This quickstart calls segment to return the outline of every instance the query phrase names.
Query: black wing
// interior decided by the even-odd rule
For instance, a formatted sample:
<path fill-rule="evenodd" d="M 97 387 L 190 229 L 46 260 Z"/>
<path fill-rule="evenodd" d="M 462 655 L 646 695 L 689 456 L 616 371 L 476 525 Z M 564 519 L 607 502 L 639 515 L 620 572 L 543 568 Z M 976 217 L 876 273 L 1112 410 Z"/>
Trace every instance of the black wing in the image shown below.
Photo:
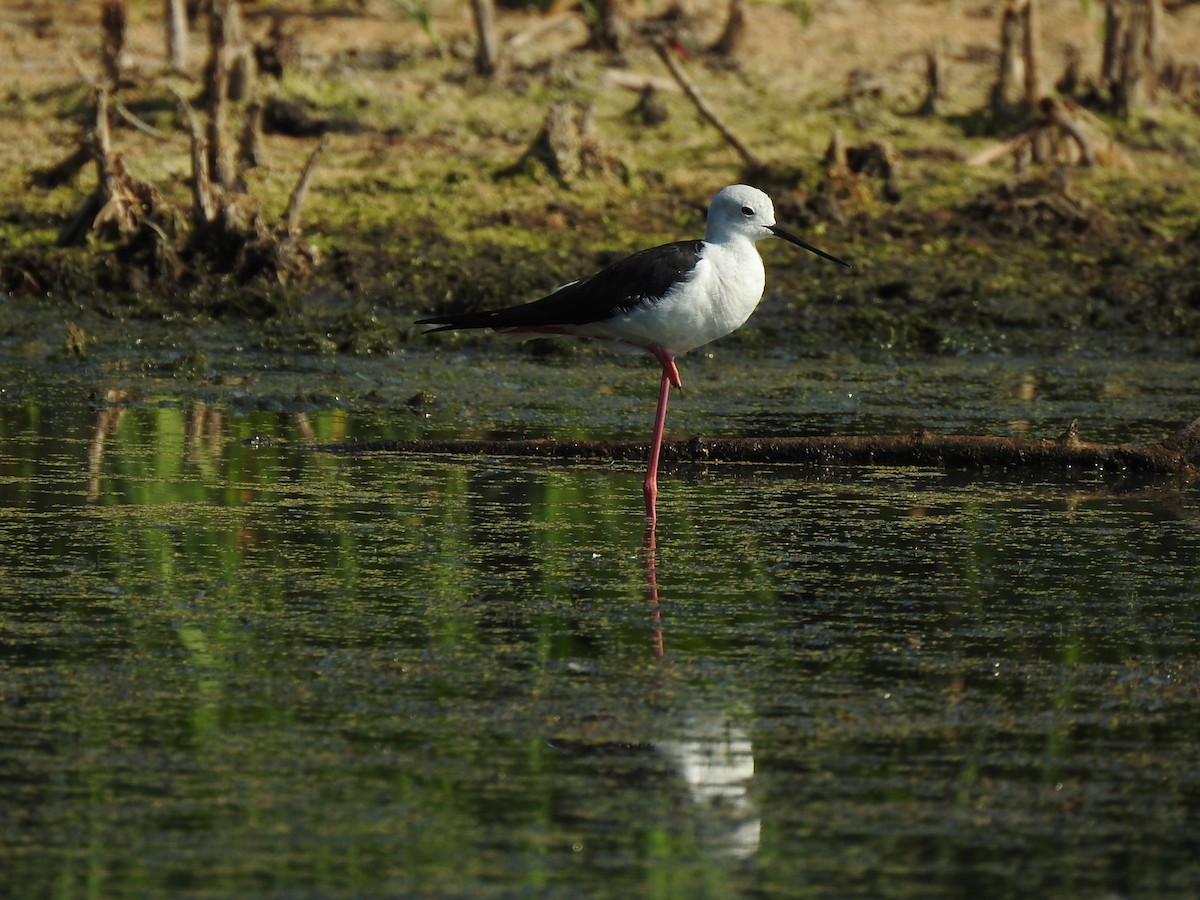
<path fill-rule="evenodd" d="M 703 241 L 688 241 L 668 244 L 641 251 L 620 260 L 595 274 L 563 286 L 545 297 L 529 303 L 483 312 L 438 316 L 417 320 L 416 324 L 440 325 L 430 331 L 478 328 L 539 328 L 588 324 L 624 313 L 643 303 L 659 299 L 675 284 L 686 279 L 701 257 Z"/>

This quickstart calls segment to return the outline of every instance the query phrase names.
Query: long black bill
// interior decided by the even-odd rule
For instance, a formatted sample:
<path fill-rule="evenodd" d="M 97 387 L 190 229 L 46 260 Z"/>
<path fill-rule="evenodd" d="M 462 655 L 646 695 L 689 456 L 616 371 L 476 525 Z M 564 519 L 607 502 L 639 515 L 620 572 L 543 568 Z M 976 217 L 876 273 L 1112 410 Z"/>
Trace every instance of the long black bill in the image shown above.
<path fill-rule="evenodd" d="M 851 264 L 844 261 L 809 244 L 798 237 L 777 225 L 771 225 L 766 227 L 776 236 L 803 248 L 823 258 L 840 264 L 847 267 L 851 267 Z"/>

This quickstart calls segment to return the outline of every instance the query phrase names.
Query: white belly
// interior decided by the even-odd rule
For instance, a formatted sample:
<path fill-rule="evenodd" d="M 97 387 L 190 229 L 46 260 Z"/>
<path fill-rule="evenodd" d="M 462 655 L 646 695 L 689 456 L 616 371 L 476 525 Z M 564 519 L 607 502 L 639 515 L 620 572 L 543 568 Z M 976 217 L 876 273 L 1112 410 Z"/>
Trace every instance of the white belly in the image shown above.
<path fill-rule="evenodd" d="M 747 242 L 749 253 L 735 254 L 720 246 L 708 245 L 690 280 L 681 283 L 658 301 L 646 303 L 615 318 L 581 327 L 578 332 L 595 338 L 646 348 L 661 347 L 673 356 L 680 355 L 729 334 L 744 324 L 761 300 L 765 285 L 765 274 L 761 258 L 751 243 Z"/>

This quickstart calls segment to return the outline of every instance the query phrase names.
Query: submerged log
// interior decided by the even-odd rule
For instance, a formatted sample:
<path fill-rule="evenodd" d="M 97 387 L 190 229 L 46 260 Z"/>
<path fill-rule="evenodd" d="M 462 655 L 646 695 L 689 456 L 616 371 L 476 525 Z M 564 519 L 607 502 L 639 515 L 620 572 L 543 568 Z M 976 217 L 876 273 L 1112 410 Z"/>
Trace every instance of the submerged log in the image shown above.
<path fill-rule="evenodd" d="M 1143 445 L 1094 443 L 1080 440 L 1075 422 L 1060 436 L 1052 439 L 1031 439 L 996 436 L 946 435 L 925 432 L 903 435 L 780 437 L 715 439 L 697 438 L 663 442 L 663 462 L 688 463 L 742 462 L 775 464 L 909 466 L 978 470 L 1065 470 L 1136 474 L 1194 476 L 1200 466 L 1200 418 L 1159 445 Z M 393 453 L 409 455 L 454 455 L 504 457 L 533 457 L 567 461 L 643 460 L 649 448 L 643 441 L 612 440 L 484 440 L 426 440 L 386 441 L 315 446 L 317 451 L 335 453 Z"/>

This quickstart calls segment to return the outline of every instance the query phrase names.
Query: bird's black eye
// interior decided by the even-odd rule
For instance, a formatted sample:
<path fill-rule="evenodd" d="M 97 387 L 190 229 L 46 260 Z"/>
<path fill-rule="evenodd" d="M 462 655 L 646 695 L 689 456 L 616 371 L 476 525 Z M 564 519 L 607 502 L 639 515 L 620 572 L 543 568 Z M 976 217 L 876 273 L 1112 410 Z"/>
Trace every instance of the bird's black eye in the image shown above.
<path fill-rule="evenodd" d="M 747 206 L 743 206 L 741 209 L 741 213 L 746 217 L 752 217 L 754 214 L 754 208 Z"/>

